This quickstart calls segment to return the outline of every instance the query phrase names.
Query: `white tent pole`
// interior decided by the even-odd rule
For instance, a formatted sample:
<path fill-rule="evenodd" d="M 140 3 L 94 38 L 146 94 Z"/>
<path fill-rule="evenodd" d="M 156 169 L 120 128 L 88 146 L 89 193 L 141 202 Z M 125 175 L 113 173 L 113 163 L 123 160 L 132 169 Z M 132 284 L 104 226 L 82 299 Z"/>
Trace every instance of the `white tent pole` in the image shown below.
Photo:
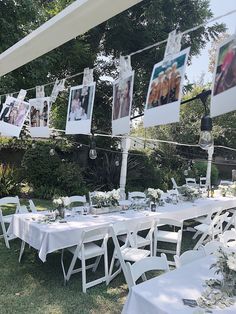
<path fill-rule="evenodd" d="M 128 154 L 130 146 L 130 142 L 131 142 L 130 138 L 122 138 L 121 144 L 122 146 L 122 160 L 120 176 L 120 190 L 121 200 L 125 200 L 126 198 L 125 190 L 127 173 L 127 168 Z"/>
<path fill-rule="evenodd" d="M 206 187 L 210 189 L 211 189 L 211 172 L 212 162 L 212 158 L 214 151 L 214 145 L 211 146 L 213 147 L 211 147 L 207 150 L 208 154 L 207 170 L 206 177 Z"/>

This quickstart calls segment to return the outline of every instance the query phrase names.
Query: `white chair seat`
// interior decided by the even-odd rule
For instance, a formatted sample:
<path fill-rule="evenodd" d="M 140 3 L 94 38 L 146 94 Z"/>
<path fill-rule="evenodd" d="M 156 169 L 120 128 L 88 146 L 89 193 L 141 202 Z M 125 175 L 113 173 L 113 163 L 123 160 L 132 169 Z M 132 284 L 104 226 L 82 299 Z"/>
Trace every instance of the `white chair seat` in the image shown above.
<path fill-rule="evenodd" d="M 92 242 L 89 243 L 85 243 L 84 246 L 84 254 L 86 259 L 93 258 L 91 257 L 97 256 L 104 253 L 104 249 Z M 67 249 L 69 250 L 72 254 L 74 254 L 77 246 L 73 246 Z M 78 257 L 81 258 L 81 251 L 79 251 Z"/>
<path fill-rule="evenodd" d="M 144 258 L 149 256 L 150 255 L 150 251 L 148 250 L 133 248 L 128 247 L 121 250 L 123 258 L 127 261 L 131 261 L 135 262 L 140 260 Z"/>
<path fill-rule="evenodd" d="M 172 243 L 172 242 L 175 243 L 178 241 L 178 234 L 177 232 L 173 232 L 169 231 L 158 230 L 157 233 L 156 238 L 157 236 L 157 241 L 169 242 Z"/>
<path fill-rule="evenodd" d="M 210 225 L 206 224 L 202 223 L 204 224 L 200 224 L 194 227 L 195 229 L 203 233 L 207 232 L 209 230 L 209 226 Z"/>
<path fill-rule="evenodd" d="M 3 216 L 3 219 L 4 223 L 10 224 L 12 220 L 13 215 L 5 215 L 7 216 Z"/>

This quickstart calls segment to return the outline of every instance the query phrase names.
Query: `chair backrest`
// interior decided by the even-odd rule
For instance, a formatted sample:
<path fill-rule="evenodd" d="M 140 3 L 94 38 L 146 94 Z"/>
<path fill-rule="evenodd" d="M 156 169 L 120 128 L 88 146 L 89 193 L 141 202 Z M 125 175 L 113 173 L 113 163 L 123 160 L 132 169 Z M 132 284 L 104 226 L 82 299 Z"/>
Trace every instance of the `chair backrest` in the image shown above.
<path fill-rule="evenodd" d="M 37 211 L 37 209 L 33 201 L 31 200 L 29 200 L 29 205 L 31 212 L 36 213 Z"/>
<path fill-rule="evenodd" d="M 85 204 L 86 202 L 86 197 L 85 195 L 81 196 L 79 196 L 75 195 L 77 196 L 72 196 L 68 197 L 69 201 L 69 204 L 74 203 L 76 202 Z"/>
<path fill-rule="evenodd" d="M 187 185 L 192 186 L 196 186 L 197 185 L 196 180 L 195 178 L 185 178 L 186 184 Z"/>
<path fill-rule="evenodd" d="M 202 247 L 203 251 L 204 249 L 205 255 L 209 255 L 213 254 L 218 251 L 219 248 L 222 247 L 222 243 L 218 242 L 220 241 L 213 240 L 209 242 L 208 242 L 203 246 Z"/>
<path fill-rule="evenodd" d="M 228 230 L 224 232 L 224 233 L 219 236 L 220 240 L 221 243 L 225 246 L 230 246 L 230 242 L 232 242 L 232 240 L 235 244 L 236 238 L 236 233 L 235 229 L 230 229 L 232 230 Z"/>
<path fill-rule="evenodd" d="M 136 199 L 140 201 L 146 201 L 146 194 L 143 192 L 136 191 L 134 192 L 128 192 L 128 199 L 132 201 L 135 201 Z"/>
<path fill-rule="evenodd" d="M 178 186 L 174 178 L 172 176 L 171 180 L 173 185 L 173 189 L 177 189 L 178 187 Z"/>
<path fill-rule="evenodd" d="M 201 188 L 206 187 L 206 177 L 200 177 L 200 183 L 199 181 L 200 184 L 199 185 Z"/>
<path fill-rule="evenodd" d="M 169 218 L 159 218 L 157 222 L 158 224 L 159 226 L 159 224 L 162 225 L 169 225 L 181 228 L 182 230 L 183 226 L 183 221 L 178 220 Z"/>
<path fill-rule="evenodd" d="M 108 226 L 102 226 L 104 227 L 99 227 L 89 230 L 87 230 L 83 231 L 81 238 L 81 242 L 84 243 L 100 240 L 106 238 L 104 237 L 108 238 L 109 234 L 110 227 Z"/>
<path fill-rule="evenodd" d="M 220 183 L 220 185 L 231 185 L 234 183 L 232 181 L 228 180 L 221 180 Z"/>
<path fill-rule="evenodd" d="M 157 222 L 154 220 L 147 219 L 140 222 L 135 226 L 133 234 L 130 237 L 130 239 L 134 239 L 134 246 L 137 247 L 138 239 L 138 232 L 146 230 L 148 230 L 148 232 L 146 235 L 145 239 L 149 239 L 150 241 L 150 249 L 152 253 L 152 241 L 153 235 L 156 230 Z M 132 246 L 132 241 L 131 244 Z"/>
<path fill-rule="evenodd" d="M 209 232 L 213 233 L 211 234 L 213 235 L 222 234 L 222 226 L 224 222 L 229 214 L 227 211 L 226 213 L 222 214 L 218 214 L 218 212 L 212 220 L 211 224 L 209 226 Z"/>
<path fill-rule="evenodd" d="M 174 257 L 176 268 L 178 268 L 186 264 L 193 262 L 197 259 L 201 258 L 205 256 L 205 254 L 204 250 L 187 250 L 189 251 L 185 251 L 182 255 L 179 256 L 175 255 Z"/>
<path fill-rule="evenodd" d="M 129 276 L 129 280 L 128 284 L 130 288 L 135 285 L 136 285 L 136 282 L 145 272 L 153 270 L 162 270 L 166 272 L 169 271 L 169 267 L 167 259 L 165 254 L 163 252 L 160 257 L 155 256 L 151 257 L 147 257 L 136 262 L 131 265 L 129 262 L 126 263 L 128 271 Z"/>
<path fill-rule="evenodd" d="M 19 197 L 17 196 L 13 197 L 4 197 L 0 199 L 0 207 L 6 205 L 11 204 L 15 204 L 16 206 L 15 214 L 16 213 L 18 213 L 20 209 L 20 204 Z"/>

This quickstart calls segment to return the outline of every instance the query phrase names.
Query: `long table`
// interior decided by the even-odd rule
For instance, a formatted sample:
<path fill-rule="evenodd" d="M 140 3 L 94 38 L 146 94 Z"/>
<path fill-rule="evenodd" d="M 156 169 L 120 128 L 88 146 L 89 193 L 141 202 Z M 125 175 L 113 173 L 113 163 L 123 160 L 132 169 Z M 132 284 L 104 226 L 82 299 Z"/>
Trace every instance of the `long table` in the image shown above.
<path fill-rule="evenodd" d="M 182 299 L 190 299 L 197 300 L 201 295 L 205 288 L 203 285 L 206 280 L 215 277 L 214 269 L 210 269 L 210 267 L 215 260 L 214 256 L 208 256 L 169 272 L 132 287 L 130 291 L 122 312 L 122 314 L 141 314 L 145 313 L 152 314 L 193 314 L 197 310 L 185 305 L 184 304 Z M 228 308 L 220 309 L 220 308 L 212 310 L 208 313 L 219 313 L 224 314 L 228 313 L 231 314 L 236 313 L 236 303 L 234 305 Z M 207 313 L 203 311 L 202 313 Z"/>
<path fill-rule="evenodd" d="M 78 244 L 83 231 L 104 225 L 109 225 L 118 221 L 133 220 L 137 221 L 137 223 L 146 219 L 152 219 L 160 217 L 165 218 L 174 218 L 182 221 L 200 216 L 206 214 L 210 211 L 220 208 L 227 209 L 235 207 L 236 203 L 236 198 L 221 198 L 211 199 L 203 199 L 197 200 L 193 203 L 189 202 L 183 202 L 176 205 L 170 204 L 158 208 L 157 212 L 128 210 L 115 213 L 96 215 L 86 215 L 88 216 L 79 215 L 67 217 L 65 223 L 56 222 L 50 223 L 42 223 L 38 221 L 44 214 L 42 213 L 15 214 L 13 217 L 9 232 L 13 234 L 34 248 L 39 251 L 39 257 L 45 263 L 47 254 L 58 250 Z"/>

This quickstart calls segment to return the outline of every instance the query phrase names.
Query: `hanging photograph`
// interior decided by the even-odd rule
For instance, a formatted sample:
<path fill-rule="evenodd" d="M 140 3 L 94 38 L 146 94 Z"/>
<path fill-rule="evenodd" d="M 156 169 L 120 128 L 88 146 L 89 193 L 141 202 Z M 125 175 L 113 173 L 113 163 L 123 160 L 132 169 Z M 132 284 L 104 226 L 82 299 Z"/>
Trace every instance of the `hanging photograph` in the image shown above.
<path fill-rule="evenodd" d="M 95 93 L 95 86 L 96 86 L 95 82 L 88 85 L 83 85 L 72 87 L 71 86 L 70 93 L 68 107 L 66 127 L 66 134 L 90 134 L 93 108 Z"/>
<path fill-rule="evenodd" d="M 113 98 L 112 121 L 112 134 L 115 135 L 128 134 L 130 131 L 130 115 L 132 102 L 133 88 L 134 75 L 134 71 L 129 73 L 125 77 L 114 82 L 113 87 Z"/>
<path fill-rule="evenodd" d="M 190 48 L 188 48 L 174 55 L 168 62 L 162 61 L 155 65 L 153 69 L 150 82 L 146 101 L 146 105 L 144 113 L 144 127 L 148 127 L 167 124 L 179 121 L 179 117 L 180 105 L 182 93 L 182 87 L 184 79 L 186 63 L 188 59 Z"/>
<path fill-rule="evenodd" d="M 235 96 L 236 92 L 236 36 L 232 36 L 219 45 L 216 59 L 214 75 L 212 91 L 211 104 L 211 116 L 213 117 L 232 111 L 236 110 Z"/>
<path fill-rule="evenodd" d="M 28 103 L 16 98 L 8 96 L 6 99 L 5 103 L 3 104 L 2 109 L 0 113 L 0 133 L 5 134 L 3 135 L 14 136 L 19 137 L 23 124 L 27 115 L 29 111 L 29 103 Z"/>
<path fill-rule="evenodd" d="M 37 98 L 31 99 L 29 100 L 30 108 L 30 132 L 32 137 L 48 137 L 50 136 L 49 127 L 49 115 L 50 101 L 50 97 L 44 97 L 42 98 Z"/>

